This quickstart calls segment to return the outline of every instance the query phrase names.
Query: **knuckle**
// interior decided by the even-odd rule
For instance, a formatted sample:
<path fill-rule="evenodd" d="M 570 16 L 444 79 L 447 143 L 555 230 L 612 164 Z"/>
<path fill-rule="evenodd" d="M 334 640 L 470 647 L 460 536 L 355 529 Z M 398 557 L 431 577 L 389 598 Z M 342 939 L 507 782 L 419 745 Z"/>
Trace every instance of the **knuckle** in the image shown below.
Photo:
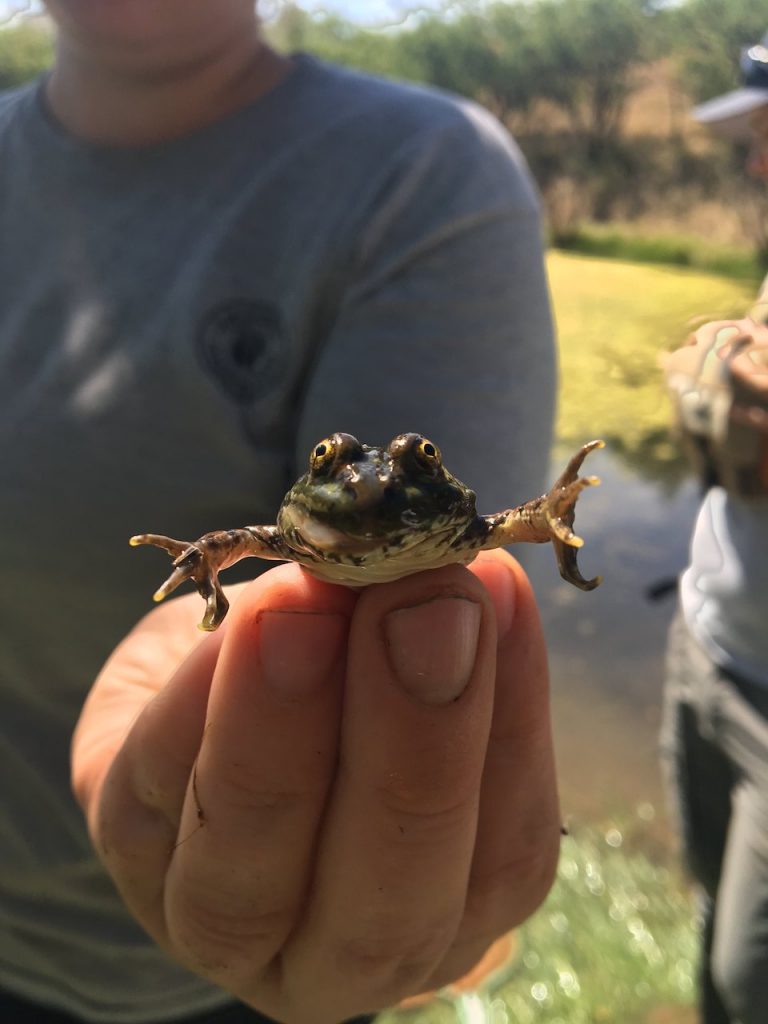
<path fill-rule="evenodd" d="M 214 899 L 205 899 L 197 894 L 187 897 L 169 914 L 168 930 L 173 945 L 185 962 L 194 969 L 213 979 L 231 978 L 242 974 L 249 976 L 266 964 L 287 935 L 294 922 L 294 914 L 287 908 L 248 907 L 244 906 L 227 909 Z"/>
<path fill-rule="evenodd" d="M 216 798 L 211 807 L 211 817 L 218 809 L 223 811 L 242 829 L 262 836 L 272 828 L 279 827 L 285 819 L 300 815 L 311 800 L 311 794 L 295 790 L 268 788 L 256 783 L 246 767 L 237 762 L 224 766 L 216 766 Z M 208 803 L 203 796 L 203 807 Z"/>
<path fill-rule="evenodd" d="M 457 838 L 466 835 L 468 827 L 473 827 L 476 816 L 476 801 L 467 801 L 449 807 L 409 809 L 405 810 L 401 806 L 388 809 L 386 831 L 388 839 L 398 846 L 417 851 L 428 851 L 436 849 L 451 849 L 455 846 Z"/>
<path fill-rule="evenodd" d="M 102 859 L 114 876 L 127 872 L 131 875 L 142 871 L 144 865 L 157 863 L 158 858 L 166 860 L 176 834 L 175 826 L 161 810 L 143 804 L 116 771 L 107 774 L 99 794 L 88 815 L 89 831 L 93 842 Z"/>
<path fill-rule="evenodd" d="M 393 933 L 388 935 L 375 934 L 349 939 L 340 950 L 340 965 L 343 971 L 358 979 L 370 990 L 378 993 L 383 1005 L 416 993 L 422 988 L 444 956 L 456 933 L 457 921 L 435 922 L 433 927 L 416 934 Z"/>
<path fill-rule="evenodd" d="M 552 830 L 552 836 L 542 836 L 524 846 L 484 875 L 473 874 L 470 883 L 470 900 L 474 916 L 497 923 L 500 931 L 516 926 L 529 917 L 541 904 L 547 896 L 555 878 L 559 857 L 560 839 L 559 834 Z"/>
<path fill-rule="evenodd" d="M 464 793 L 460 788 L 449 792 L 439 787 L 431 789 L 416 785 L 410 785 L 397 778 L 388 780 L 377 787 L 373 799 L 402 842 L 411 845 L 431 844 L 446 841 L 460 830 L 466 830 L 468 821 L 474 821 L 479 797 L 479 790 L 474 787 L 464 787 Z"/>
<path fill-rule="evenodd" d="M 430 979 L 430 987 L 441 988 L 455 983 L 462 988 L 475 989 L 480 982 L 487 982 L 492 975 L 505 965 L 510 963 L 517 948 L 517 942 L 514 932 L 509 931 L 499 934 L 497 930 L 492 930 L 482 935 L 475 935 L 461 940 L 454 944 L 448 955 Z"/>

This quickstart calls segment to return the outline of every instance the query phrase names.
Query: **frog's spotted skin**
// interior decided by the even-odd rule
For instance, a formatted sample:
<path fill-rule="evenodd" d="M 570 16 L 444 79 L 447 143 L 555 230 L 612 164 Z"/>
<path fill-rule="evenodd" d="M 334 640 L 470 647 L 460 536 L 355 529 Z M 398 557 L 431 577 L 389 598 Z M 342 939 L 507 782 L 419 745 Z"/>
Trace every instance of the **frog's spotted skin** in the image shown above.
<path fill-rule="evenodd" d="M 474 493 L 444 469 L 438 448 L 420 434 L 400 434 L 385 448 L 364 446 L 349 434 L 337 433 L 316 445 L 310 456 L 309 471 L 296 482 L 284 499 L 275 524 L 208 533 L 192 543 L 147 533 L 130 538 L 133 545 L 152 544 L 165 549 L 174 559 L 174 570 L 154 596 L 160 601 L 186 580 L 192 580 L 207 603 L 201 629 L 215 630 L 227 614 L 228 604 L 218 580 L 218 572 L 245 557 L 296 561 L 315 576 L 328 581 L 357 587 L 394 580 L 415 572 L 454 563 L 467 564 L 482 550 L 519 542 L 552 542 L 562 577 L 584 591 L 598 586 L 600 577 L 585 581 L 577 568 L 576 551 L 584 542 L 572 532 L 575 502 L 583 488 L 599 483 L 598 477 L 577 477 L 586 454 L 604 444 L 594 440 L 579 449 L 549 493 L 517 507 L 487 516 L 477 515 Z"/>

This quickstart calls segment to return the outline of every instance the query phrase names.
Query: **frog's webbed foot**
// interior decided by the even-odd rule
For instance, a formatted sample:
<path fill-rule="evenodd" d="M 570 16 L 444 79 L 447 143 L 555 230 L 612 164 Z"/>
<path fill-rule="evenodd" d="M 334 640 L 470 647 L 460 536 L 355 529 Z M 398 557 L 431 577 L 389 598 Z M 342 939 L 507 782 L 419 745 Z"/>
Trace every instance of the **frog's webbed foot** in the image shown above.
<path fill-rule="evenodd" d="M 254 556 L 270 559 L 286 558 L 274 527 L 253 526 L 240 529 L 210 532 L 191 543 L 153 534 L 140 534 L 129 539 L 132 546 L 148 544 L 163 548 L 173 559 L 173 571 L 153 596 L 155 601 L 161 601 L 187 580 L 192 581 L 205 601 L 206 609 L 200 628 L 207 631 L 216 630 L 226 616 L 229 606 L 218 579 L 219 572 L 245 557 Z"/>
<path fill-rule="evenodd" d="M 592 590 L 600 584 L 601 576 L 588 580 L 582 576 L 577 563 L 577 550 L 583 546 L 583 540 L 573 532 L 576 501 L 583 490 L 600 482 L 596 476 L 579 477 L 578 473 L 585 458 L 593 450 L 604 446 L 604 441 L 596 440 L 582 446 L 572 458 L 549 492 L 520 506 L 484 519 L 488 530 L 483 547 L 490 548 L 518 542 L 544 543 L 552 542 L 561 576 L 581 590 Z"/>
<path fill-rule="evenodd" d="M 596 440 L 586 444 L 572 457 L 561 475 L 550 490 L 543 498 L 543 509 L 551 534 L 551 539 L 561 577 L 584 591 L 592 590 L 603 581 L 599 575 L 587 581 L 582 575 L 577 564 L 577 552 L 583 545 L 583 539 L 573 532 L 576 500 L 586 487 L 598 485 L 600 481 L 597 476 L 579 477 L 578 472 L 586 456 L 595 449 L 604 447 L 604 441 Z"/>
<path fill-rule="evenodd" d="M 180 541 L 160 535 L 142 534 L 130 538 L 130 545 L 135 546 L 148 544 L 163 548 L 173 559 L 173 571 L 152 597 L 157 602 L 161 601 L 187 580 L 191 580 L 205 601 L 206 609 L 200 628 L 207 631 L 215 630 L 225 618 L 229 605 L 218 579 L 218 573 L 221 563 L 221 544 L 210 546 L 207 535 L 194 542 Z"/>

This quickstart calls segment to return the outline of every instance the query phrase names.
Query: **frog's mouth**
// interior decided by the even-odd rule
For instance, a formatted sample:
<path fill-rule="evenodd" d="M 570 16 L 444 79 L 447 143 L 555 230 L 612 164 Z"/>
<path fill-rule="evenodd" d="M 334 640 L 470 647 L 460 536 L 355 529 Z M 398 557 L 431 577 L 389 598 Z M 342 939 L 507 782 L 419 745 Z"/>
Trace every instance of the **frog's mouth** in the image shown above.
<path fill-rule="evenodd" d="M 382 537 L 374 532 L 353 534 L 324 522 L 315 515 L 297 505 L 281 510 L 281 527 L 284 533 L 292 535 L 294 544 L 297 541 L 324 555 L 363 555 L 382 546 Z M 409 546 L 408 539 L 417 542 L 420 535 L 410 527 L 404 525 L 402 532 L 398 539 L 398 546 L 405 548 Z"/>

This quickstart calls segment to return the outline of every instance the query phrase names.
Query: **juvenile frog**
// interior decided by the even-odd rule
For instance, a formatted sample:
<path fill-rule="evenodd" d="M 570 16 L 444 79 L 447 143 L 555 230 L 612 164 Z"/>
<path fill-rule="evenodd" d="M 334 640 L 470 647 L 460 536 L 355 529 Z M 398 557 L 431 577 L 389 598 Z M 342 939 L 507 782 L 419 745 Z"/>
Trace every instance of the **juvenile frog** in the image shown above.
<path fill-rule="evenodd" d="M 153 534 L 140 534 L 131 538 L 131 545 L 151 544 L 165 549 L 174 560 L 172 573 L 153 596 L 159 602 L 186 580 L 192 580 L 207 605 L 200 629 L 215 630 L 227 614 L 228 604 L 217 577 L 220 571 L 247 557 L 296 562 L 319 579 L 354 587 L 394 580 L 409 574 L 454 563 L 469 564 L 480 551 L 520 542 L 552 543 L 562 578 L 583 590 L 592 590 L 602 579 L 583 579 L 575 555 L 584 542 L 572 531 L 576 499 L 585 487 L 599 483 L 596 476 L 578 477 L 580 466 L 589 452 L 604 445 L 598 439 L 581 447 L 548 493 L 516 507 L 485 516 L 477 515 L 475 493 L 445 470 L 438 447 L 419 433 L 399 434 L 384 448 L 366 446 L 347 433 L 336 433 L 315 445 L 310 455 L 308 472 L 293 485 L 282 502 L 275 525 L 258 525 L 207 533 L 192 543 Z"/>

